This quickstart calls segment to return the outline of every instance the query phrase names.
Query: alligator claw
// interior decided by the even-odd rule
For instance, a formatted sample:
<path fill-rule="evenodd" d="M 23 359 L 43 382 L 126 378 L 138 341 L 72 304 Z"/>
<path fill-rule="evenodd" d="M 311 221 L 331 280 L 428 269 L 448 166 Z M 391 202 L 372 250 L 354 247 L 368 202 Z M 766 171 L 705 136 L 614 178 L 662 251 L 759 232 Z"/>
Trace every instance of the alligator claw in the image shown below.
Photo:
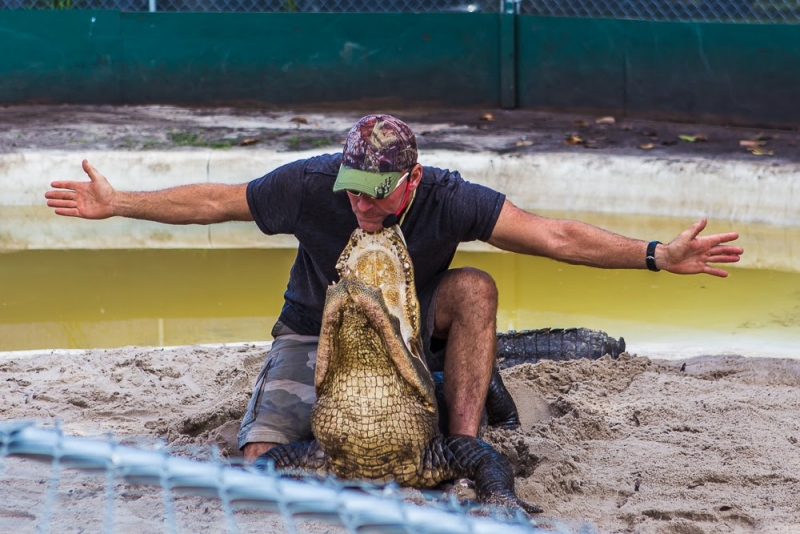
<path fill-rule="evenodd" d="M 533 505 L 526 502 L 516 497 L 516 504 L 529 514 L 536 514 L 543 513 L 543 509 L 537 505 Z"/>
<path fill-rule="evenodd" d="M 526 515 L 537 514 L 544 512 L 541 507 L 526 502 L 521 499 L 512 493 L 506 492 L 490 496 L 486 501 L 486 504 L 502 509 L 515 516 L 516 512 L 522 512 Z"/>

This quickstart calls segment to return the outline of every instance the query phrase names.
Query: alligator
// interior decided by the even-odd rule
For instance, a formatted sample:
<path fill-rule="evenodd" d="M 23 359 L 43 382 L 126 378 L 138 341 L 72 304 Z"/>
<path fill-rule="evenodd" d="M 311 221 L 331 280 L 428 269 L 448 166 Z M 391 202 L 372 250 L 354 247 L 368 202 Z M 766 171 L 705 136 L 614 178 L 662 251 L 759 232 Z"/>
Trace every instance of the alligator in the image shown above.
<path fill-rule="evenodd" d="M 497 334 L 497 361 L 501 369 L 524 363 L 535 363 L 541 360 L 567 361 L 580 358 L 597 359 L 605 355 L 616 358 L 627 349 L 624 338 L 615 339 L 602 331 L 583 328 L 544 328 L 539 330 L 510 331 Z"/>
<path fill-rule="evenodd" d="M 487 505 L 533 513 L 542 512 L 541 508 L 525 502 L 514 493 L 514 475 L 510 463 L 488 444 L 477 438 L 460 435 L 444 436 L 438 425 L 439 413 L 433 377 L 429 370 L 422 347 L 419 304 L 416 295 L 412 265 L 399 226 L 370 233 L 356 228 L 336 265 L 340 280 L 327 289 L 315 374 L 317 400 L 312 409 L 311 422 L 315 440 L 296 442 L 272 448 L 255 461 L 255 468 L 266 469 L 270 464 L 279 471 L 298 472 L 313 476 L 368 481 L 380 484 L 392 481 L 404 487 L 433 488 L 446 481 L 463 478 L 473 479 L 478 500 Z"/>

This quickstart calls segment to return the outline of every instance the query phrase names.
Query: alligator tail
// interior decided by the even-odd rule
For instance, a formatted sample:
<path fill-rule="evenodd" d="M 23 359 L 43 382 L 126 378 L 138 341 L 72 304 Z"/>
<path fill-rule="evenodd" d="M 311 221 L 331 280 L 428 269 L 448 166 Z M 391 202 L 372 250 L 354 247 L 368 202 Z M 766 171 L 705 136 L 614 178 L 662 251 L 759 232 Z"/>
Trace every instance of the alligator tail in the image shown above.
<path fill-rule="evenodd" d="M 616 339 L 601 331 L 584 328 L 545 328 L 536 330 L 512 331 L 497 334 L 497 360 L 501 369 L 524 363 L 533 363 L 543 360 L 551 360 L 562 361 L 582 358 L 597 359 L 608 353 L 614 359 L 626 350 L 624 338 Z"/>

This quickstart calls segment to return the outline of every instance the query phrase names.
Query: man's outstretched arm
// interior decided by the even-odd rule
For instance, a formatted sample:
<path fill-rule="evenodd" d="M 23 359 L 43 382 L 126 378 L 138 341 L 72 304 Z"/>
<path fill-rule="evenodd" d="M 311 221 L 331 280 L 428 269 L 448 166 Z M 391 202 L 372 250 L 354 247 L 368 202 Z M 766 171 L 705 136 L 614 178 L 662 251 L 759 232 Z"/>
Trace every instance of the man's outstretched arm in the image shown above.
<path fill-rule="evenodd" d="M 247 184 L 230 185 L 222 184 L 195 184 L 148 192 L 124 192 L 115 190 L 108 182 L 87 160 L 83 160 L 82 166 L 89 178 L 89 182 L 55 181 L 50 184 L 54 189 L 46 192 L 47 205 L 55 210 L 58 215 L 91 219 L 103 219 L 116 216 L 147 220 L 171 224 L 207 224 L 229 221 L 253 221 L 246 199 Z"/>
<path fill-rule="evenodd" d="M 577 221 L 545 218 L 525 212 L 506 200 L 495 228 L 488 243 L 504 250 L 546 257 L 567 263 L 604 268 L 646 268 L 645 261 L 647 242 L 629 238 Z M 709 263 L 734 263 L 739 261 L 744 249 L 726 244 L 739 238 L 738 233 L 727 233 L 704 236 L 699 235 L 706 225 L 706 219 L 701 219 L 682 232 L 668 244 L 656 246 L 655 259 L 657 268 L 678 274 L 694 274 L 703 273 L 725 278 L 729 273 Z"/>

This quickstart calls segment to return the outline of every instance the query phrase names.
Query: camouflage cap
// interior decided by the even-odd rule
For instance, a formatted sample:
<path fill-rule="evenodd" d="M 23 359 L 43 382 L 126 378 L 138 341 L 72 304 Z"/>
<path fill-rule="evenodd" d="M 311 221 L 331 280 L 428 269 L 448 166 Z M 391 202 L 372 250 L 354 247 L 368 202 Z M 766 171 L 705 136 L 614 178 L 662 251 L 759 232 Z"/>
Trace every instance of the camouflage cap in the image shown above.
<path fill-rule="evenodd" d="M 361 119 L 352 127 L 347 136 L 343 153 L 342 163 L 333 190 L 338 191 L 347 189 L 361 192 L 379 199 L 384 198 L 394 190 L 403 174 L 417 163 L 417 149 L 415 137 L 408 125 L 391 115 L 369 115 Z"/>

